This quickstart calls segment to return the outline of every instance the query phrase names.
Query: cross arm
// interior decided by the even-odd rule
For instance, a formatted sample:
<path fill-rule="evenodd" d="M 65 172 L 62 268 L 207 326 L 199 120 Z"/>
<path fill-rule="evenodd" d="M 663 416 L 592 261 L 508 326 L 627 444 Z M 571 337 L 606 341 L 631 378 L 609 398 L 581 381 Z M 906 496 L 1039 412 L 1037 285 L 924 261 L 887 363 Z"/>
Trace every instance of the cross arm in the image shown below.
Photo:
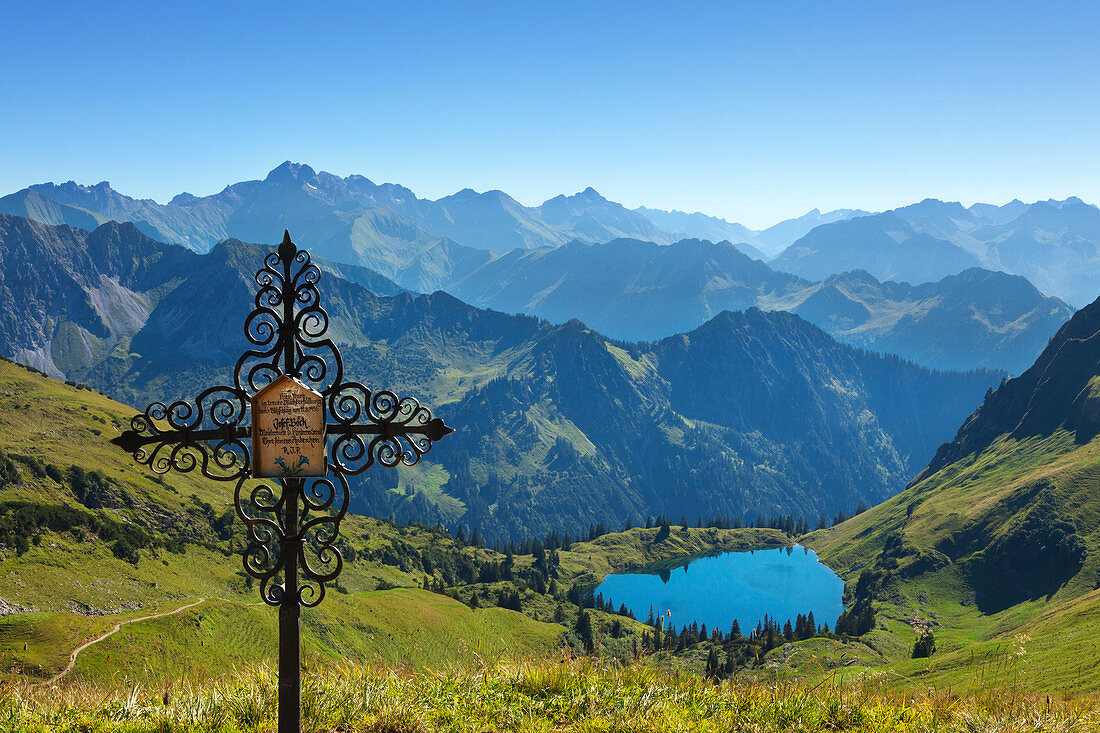
<path fill-rule="evenodd" d="M 155 472 L 164 473 L 171 469 L 186 473 L 200 466 L 203 474 L 217 480 L 231 480 L 241 477 L 247 470 L 247 461 L 241 460 L 245 451 L 245 441 L 253 434 L 250 426 L 226 426 L 210 429 L 148 430 L 149 421 L 141 421 L 143 430 L 126 430 L 110 442 L 132 455 L 140 463 L 149 465 Z M 404 438 L 413 450 L 383 451 L 380 455 L 384 464 L 391 464 L 387 457 L 392 455 L 400 461 L 406 456 L 418 458 L 433 443 L 454 432 L 441 418 L 432 418 L 422 423 L 412 423 L 384 419 L 378 422 L 360 423 L 331 422 L 326 425 L 327 435 L 336 437 L 336 448 L 342 448 L 352 443 L 363 445 L 357 436 L 374 436 L 367 454 L 374 455 L 373 445 L 378 442 L 398 449 L 399 439 Z M 349 468 L 349 473 L 358 473 L 367 467 Z M 358 455 L 359 451 L 352 450 L 346 456 Z"/>
<path fill-rule="evenodd" d="M 110 441 L 130 454 L 141 448 L 156 443 L 171 445 L 246 438 L 251 435 L 251 427 L 238 427 L 232 428 L 223 428 L 203 430 L 171 430 L 153 434 L 142 434 L 133 430 L 125 431 Z M 434 418 L 424 425 L 413 426 L 390 422 L 360 424 L 328 423 L 327 434 L 370 435 L 378 435 L 384 437 L 393 437 L 412 434 L 422 435 L 433 443 L 454 432 L 441 418 Z"/>
<path fill-rule="evenodd" d="M 118 446 L 128 453 L 134 453 L 144 447 L 154 444 L 163 444 L 167 446 L 179 444 L 186 445 L 197 444 L 201 442 L 218 441 L 245 438 L 251 435 L 250 427 L 237 427 L 202 430 L 170 430 L 152 434 L 138 432 L 134 430 L 126 430 L 109 442 Z"/>

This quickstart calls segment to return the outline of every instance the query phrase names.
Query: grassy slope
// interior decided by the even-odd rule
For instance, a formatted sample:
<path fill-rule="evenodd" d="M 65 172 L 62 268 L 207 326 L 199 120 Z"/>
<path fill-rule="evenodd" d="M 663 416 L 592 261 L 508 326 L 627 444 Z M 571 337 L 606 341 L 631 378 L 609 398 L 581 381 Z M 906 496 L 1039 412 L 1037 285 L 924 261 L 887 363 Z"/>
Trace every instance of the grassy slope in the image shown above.
<path fill-rule="evenodd" d="M 256 591 L 247 587 L 238 555 L 220 548 L 241 546 L 244 532 L 237 522 L 229 544 L 215 537 L 199 503 L 208 503 L 214 516 L 230 510 L 229 485 L 197 479 L 194 475 L 153 476 L 106 442 L 122 428 L 132 411 L 93 391 L 74 388 L 0 360 L 0 450 L 66 469 L 72 464 L 104 473 L 112 483 L 106 509 L 86 509 L 79 504 L 67 482 L 35 474 L 25 461 L 15 460 L 22 478 L 0 489 L 0 505 L 21 501 L 74 507 L 88 513 L 150 528 L 161 540 L 166 526 L 185 527 L 194 535 L 181 554 L 158 547 L 143 548 L 136 566 L 116 558 L 108 544 L 89 532 L 39 530 L 36 543 L 20 556 L 11 548 L 0 549 L 0 601 L 35 610 L 0 617 L 0 675 L 14 671 L 42 677 L 65 668 L 70 650 L 126 621 L 177 608 L 202 597 L 207 601 L 175 615 L 125 625 L 117 633 L 81 653 L 73 676 L 79 679 L 172 679 L 184 675 L 217 675 L 255 661 L 273 661 L 277 613 L 259 603 Z M 448 536 L 415 527 L 401 527 L 351 514 L 340 532 L 361 557 L 345 565 L 339 593 L 331 588 L 323 604 L 302 614 L 306 662 L 326 665 L 340 658 L 434 667 L 522 655 L 543 655 L 556 645 L 564 627 L 548 622 L 563 603 L 564 591 L 573 582 L 594 583 L 613 570 L 625 570 L 684 555 L 788 543 L 784 535 L 772 530 L 674 529 L 666 541 L 653 542 L 658 529 L 637 529 L 605 536 L 560 553 L 559 598 L 523 591 L 525 615 L 500 608 L 471 608 L 447 596 L 420 590 L 425 573 L 380 561 L 365 561 L 361 555 L 403 543 L 418 550 L 473 553 L 479 561 L 504 559 L 490 550 L 458 547 Z M 476 584 L 483 600 L 501 584 Z M 517 570 L 532 564 L 532 556 L 516 556 Z M 476 586 L 460 589 L 467 599 Z M 596 612 L 597 623 L 611 620 Z"/>
<path fill-rule="evenodd" d="M 498 608 L 472 609 L 448 597 L 417 589 L 399 589 L 348 595 L 331 594 L 320 608 L 303 612 L 303 655 L 307 666 L 330 666 L 340 660 L 435 668 L 468 663 L 479 659 L 492 660 L 544 655 L 562 632 L 559 626 L 536 622 L 517 612 Z M 257 663 L 276 664 L 277 612 L 256 602 L 214 600 L 172 616 L 128 626 L 80 655 L 75 674 L 82 680 L 122 682 L 139 678 L 160 685 L 173 679 L 215 677 Z"/>
<path fill-rule="evenodd" d="M 72 532 L 39 532 L 39 544 L 18 557 L 12 547 L 0 551 L 0 600 L 38 610 L 0 618 L 0 670 L 47 674 L 65 667 L 70 649 L 123 621 L 182 606 L 185 599 L 208 598 L 208 602 L 176 616 L 133 624 L 82 654 L 76 670 L 80 675 L 130 674 L 156 668 L 158 674 L 174 673 L 181 668 L 222 672 L 234 665 L 271 657 L 275 633 L 276 611 L 257 605 L 257 594 L 244 586 L 239 557 L 189 544 L 182 555 L 155 548 L 144 549 L 136 566 L 114 557 L 108 544 L 86 533 L 79 541 Z M 375 591 L 379 585 L 419 586 L 424 580 L 421 572 L 404 572 L 396 565 L 359 561 L 347 563 L 340 582 L 351 594 L 330 592 L 323 605 L 302 615 L 306 652 L 333 659 L 352 658 L 434 663 L 514 652 L 535 653 L 553 646 L 562 629 L 500 608 L 473 610 L 449 598 L 418 590 Z M 103 472 L 126 501 L 119 507 L 87 511 L 148 527 L 167 516 L 193 517 L 193 494 L 220 513 L 229 508 L 229 486 L 182 475 L 156 481 L 109 443 L 132 411 L 92 391 L 77 389 L 0 361 L 0 451 L 34 457 L 63 468 L 73 464 Z M 399 528 L 364 517 L 349 516 L 341 531 L 358 550 L 377 548 L 399 539 L 419 549 L 433 543 L 454 546 L 436 534 L 414 528 Z M 0 489 L 0 503 L 24 501 L 81 507 L 66 485 L 34 473 L 17 460 L 22 480 Z"/>
<path fill-rule="evenodd" d="M 879 554 L 888 535 L 900 534 L 905 548 L 896 574 L 902 579 L 889 585 L 885 601 L 876 604 L 880 641 L 895 672 L 916 682 L 967 687 L 1015 682 L 1042 690 L 1100 689 L 1100 644 L 1092 631 L 1100 612 L 1100 592 L 1095 591 L 1100 565 L 1100 503 L 1095 501 L 1095 487 L 1100 476 L 1100 437 L 1080 445 L 1064 430 L 1050 436 L 1016 440 L 1002 437 L 987 449 L 923 478 L 900 495 L 836 527 L 811 534 L 806 541 L 844 578 L 854 580 L 867 562 Z M 942 550 L 960 544 L 960 539 L 985 531 L 993 538 L 1012 529 L 1028 506 L 1024 500 L 1041 484 L 1064 514 L 1071 517 L 1089 552 L 1081 569 L 1051 594 L 1025 600 L 1000 610 L 981 610 L 966 566 L 974 557 L 948 557 Z M 907 660 L 914 634 L 906 621 L 916 616 L 935 619 L 938 653 L 930 660 Z"/>

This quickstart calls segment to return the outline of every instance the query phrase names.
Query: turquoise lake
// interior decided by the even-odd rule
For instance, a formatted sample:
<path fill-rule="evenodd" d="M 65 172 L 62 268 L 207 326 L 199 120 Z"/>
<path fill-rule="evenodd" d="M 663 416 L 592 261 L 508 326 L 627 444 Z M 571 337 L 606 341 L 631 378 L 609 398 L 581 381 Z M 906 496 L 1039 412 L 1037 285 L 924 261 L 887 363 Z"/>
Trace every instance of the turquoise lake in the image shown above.
<path fill-rule="evenodd" d="M 639 621 L 646 621 L 651 605 L 655 615 L 663 615 L 671 611 L 671 622 L 677 629 L 695 622 L 727 632 L 735 618 L 745 634 L 767 615 L 781 622 L 812 611 L 817 624 L 828 623 L 831 629 L 842 611 L 843 581 L 819 560 L 812 550 L 796 545 L 791 548 L 772 548 L 691 558 L 678 564 L 628 573 L 608 575 L 595 591 L 612 600 L 616 608 L 625 603 Z"/>

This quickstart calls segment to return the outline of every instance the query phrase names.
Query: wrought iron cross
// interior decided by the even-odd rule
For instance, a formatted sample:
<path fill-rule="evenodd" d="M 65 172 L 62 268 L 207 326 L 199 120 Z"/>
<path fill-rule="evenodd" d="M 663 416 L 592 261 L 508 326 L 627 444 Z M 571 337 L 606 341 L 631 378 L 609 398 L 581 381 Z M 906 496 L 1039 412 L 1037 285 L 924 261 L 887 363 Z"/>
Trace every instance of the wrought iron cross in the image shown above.
<path fill-rule="evenodd" d="M 153 404 L 131 420 L 131 428 L 112 441 L 156 473 L 200 471 L 208 479 L 235 482 L 234 507 L 246 526 L 250 543 L 242 553 L 245 572 L 260 581 L 260 595 L 267 604 L 280 607 L 279 733 L 300 732 L 300 608 L 318 606 L 325 594 L 325 584 L 337 579 L 344 560 L 335 544 L 349 503 L 348 476 L 360 474 L 376 462 L 387 467 L 416 464 L 434 443 L 453 431 L 411 397 L 401 398 L 389 391 L 373 392 L 360 383 L 346 381 L 340 350 L 326 334 L 329 324 L 316 285 L 322 274 L 305 250 L 298 249 L 286 231 L 281 245 L 265 257 L 263 268 L 256 273 L 255 307 L 245 320 L 245 336 L 254 347 L 244 352 L 235 366 L 232 386 L 211 386 L 191 401 Z M 293 377 L 322 395 L 326 420 L 327 458 L 323 477 L 262 479 L 252 487 L 245 487 L 252 474 L 250 399 L 281 375 Z"/>

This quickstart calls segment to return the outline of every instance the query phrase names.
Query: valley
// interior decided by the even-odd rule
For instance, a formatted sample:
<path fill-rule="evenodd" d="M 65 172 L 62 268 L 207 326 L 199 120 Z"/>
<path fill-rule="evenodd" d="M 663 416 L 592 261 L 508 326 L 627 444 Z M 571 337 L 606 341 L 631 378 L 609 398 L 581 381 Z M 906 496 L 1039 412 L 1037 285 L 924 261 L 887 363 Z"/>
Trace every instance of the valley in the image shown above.
<path fill-rule="evenodd" d="M 806 543 L 847 581 L 844 603 L 851 610 L 863 593 L 874 614 L 869 630 L 773 641 L 758 652 L 759 663 L 733 662 L 739 676 L 750 678 L 816 677 L 808 658 L 853 680 L 887 667 L 900 675 L 892 685 L 960 686 L 1014 684 L 1040 690 L 1087 691 L 1096 687 L 1079 634 L 1094 602 L 1088 487 L 1096 461 L 1090 391 L 1097 309 L 1088 307 L 1066 325 L 1033 369 L 988 394 L 981 407 L 904 493 L 835 526 L 798 537 L 774 529 L 656 526 L 589 535 L 589 541 L 555 538 L 491 549 L 461 533 L 457 538 L 426 526 L 348 517 L 342 549 L 349 562 L 336 591 L 306 625 L 305 654 L 319 664 L 351 655 L 368 663 L 427 665 L 458 662 L 454 645 L 507 659 L 584 642 L 575 634 L 580 613 L 590 613 L 600 655 L 630 655 L 653 646 L 652 627 L 597 607 L 585 612 L 584 588 L 595 588 L 607 574 L 713 551 Z M 18 365 L 0 362 L 3 469 L 3 608 L 16 610 L 0 620 L 7 673 L 47 678 L 63 670 L 70 650 L 123 622 L 121 630 L 82 652 L 71 674 L 74 681 L 168 680 L 192 674 L 225 674 L 241 665 L 270 662 L 273 615 L 257 603 L 235 556 L 242 530 L 226 513 L 227 497 L 191 477 L 152 478 L 118 458 L 103 436 L 122 427 L 128 409 L 86 388 L 62 384 Z M 703 670 L 712 647 L 723 665 L 737 647 L 698 639 L 655 654 L 652 661 Z M 1009 549 L 1038 528 L 1055 532 L 1032 563 L 1065 566 L 1065 576 L 1033 575 Z M 909 659 L 917 617 L 934 628 L 937 652 L 931 660 Z M 400 629 L 419 627 L 429 618 L 433 633 L 409 648 Z M 963 509 L 983 485 L 996 491 L 974 509 Z M 1010 585 L 984 578 L 994 567 L 1015 575 Z M 173 616 L 126 624 L 129 620 L 177 609 Z M 1018 588 L 1015 597 L 990 594 L 997 586 Z M 1042 412 L 1018 412 L 1038 399 L 1047 406 Z M 1066 644 L 1074 646 L 1073 665 L 1061 664 Z"/>

